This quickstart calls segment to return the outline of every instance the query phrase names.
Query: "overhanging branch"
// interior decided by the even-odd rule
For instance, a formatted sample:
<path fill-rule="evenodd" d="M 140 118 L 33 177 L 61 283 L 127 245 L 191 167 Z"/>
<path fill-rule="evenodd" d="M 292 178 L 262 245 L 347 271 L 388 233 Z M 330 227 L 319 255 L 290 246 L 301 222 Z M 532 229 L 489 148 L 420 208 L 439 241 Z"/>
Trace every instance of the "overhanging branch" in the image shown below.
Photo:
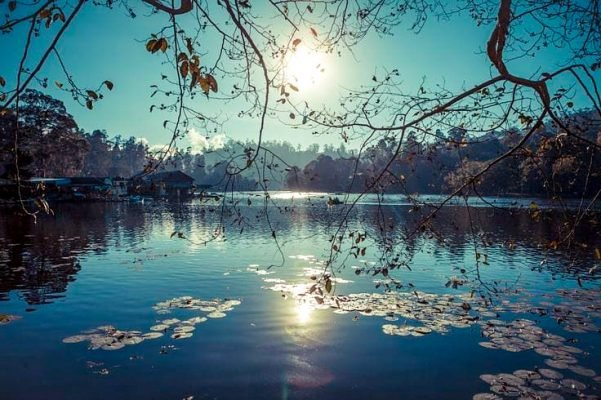
<path fill-rule="evenodd" d="M 192 0 L 182 0 L 179 8 L 168 7 L 162 3 L 158 0 L 143 0 L 144 2 L 153 6 L 154 7 L 171 15 L 179 15 L 187 13 L 192 10 Z"/>

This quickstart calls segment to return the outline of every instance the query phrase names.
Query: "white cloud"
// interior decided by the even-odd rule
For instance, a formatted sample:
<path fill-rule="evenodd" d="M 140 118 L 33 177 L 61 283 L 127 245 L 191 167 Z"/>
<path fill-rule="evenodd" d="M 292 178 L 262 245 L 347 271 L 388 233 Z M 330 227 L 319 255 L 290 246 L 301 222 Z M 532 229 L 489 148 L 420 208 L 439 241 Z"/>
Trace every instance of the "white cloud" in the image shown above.
<path fill-rule="evenodd" d="M 190 143 L 191 151 L 194 154 L 202 153 L 208 150 L 217 150 L 223 148 L 225 145 L 225 134 L 219 134 L 211 137 L 207 137 L 203 135 L 194 128 L 193 128 L 188 131 L 187 137 Z"/>
<path fill-rule="evenodd" d="M 217 150 L 221 149 L 225 147 L 225 144 L 226 138 L 224 134 L 214 135 L 210 140 L 210 148 L 213 150 Z"/>
<path fill-rule="evenodd" d="M 155 145 L 150 145 L 148 149 L 149 153 L 150 153 L 156 156 L 163 155 L 164 155 L 166 151 L 170 155 L 174 155 L 176 151 L 176 149 L 172 147 L 170 150 L 167 144 L 157 144 Z"/>
<path fill-rule="evenodd" d="M 195 154 L 203 152 L 210 147 L 209 142 L 206 137 L 200 134 L 196 129 L 193 128 L 188 131 L 188 139 L 191 145 L 192 151 Z"/>
<path fill-rule="evenodd" d="M 141 144 L 145 146 L 149 146 L 149 142 L 147 138 L 143 137 L 140 137 L 136 139 L 136 143 Z"/>

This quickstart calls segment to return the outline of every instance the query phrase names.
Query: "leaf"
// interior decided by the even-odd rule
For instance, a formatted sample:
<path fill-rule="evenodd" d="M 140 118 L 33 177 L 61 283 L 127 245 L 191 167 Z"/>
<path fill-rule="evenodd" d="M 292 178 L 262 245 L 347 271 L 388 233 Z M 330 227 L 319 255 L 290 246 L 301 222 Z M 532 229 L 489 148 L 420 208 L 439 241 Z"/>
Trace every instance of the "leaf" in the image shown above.
<path fill-rule="evenodd" d="M 208 74 L 201 76 L 199 80 L 199 84 L 206 95 L 208 95 L 209 91 L 217 92 L 218 88 L 217 82 L 213 76 L 209 74 Z"/>
<path fill-rule="evenodd" d="M 91 100 L 87 100 L 86 103 L 86 107 L 91 110 L 93 109 L 93 104 Z"/>
<path fill-rule="evenodd" d="M 527 116 L 523 114 L 522 113 L 519 117 L 520 122 L 524 125 L 529 125 L 533 122 L 533 118 L 531 116 Z"/>
<path fill-rule="evenodd" d="M 210 86 L 208 80 L 207 81 L 206 76 L 201 76 L 198 82 L 203 92 L 207 95 L 208 95 L 210 88 Z"/>
<path fill-rule="evenodd" d="M 192 42 L 190 38 L 186 38 L 185 40 L 186 42 L 186 46 L 188 50 L 189 53 L 193 53 L 193 47 Z"/>
<path fill-rule="evenodd" d="M 147 51 L 148 51 L 154 54 L 160 50 L 163 52 L 167 51 L 168 45 L 167 40 L 163 38 L 159 38 L 161 39 L 152 39 L 147 42 L 146 47 Z"/>
<path fill-rule="evenodd" d="M 198 72 L 194 71 L 193 71 L 191 75 L 190 90 L 192 90 L 194 86 L 198 83 L 198 76 L 199 76 Z"/>
<path fill-rule="evenodd" d="M 17 3 L 16 1 L 9 1 L 8 6 L 8 7 L 10 11 L 14 11 L 16 9 Z"/>
<path fill-rule="evenodd" d="M 290 84 L 289 85 L 290 89 L 291 89 L 298 92 L 299 91 L 298 87 L 294 86 L 296 85 Z"/>
<path fill-rule="evenodd" d="M 328 293 L 331 293 L 332 287 L 332 281 L 329 279 L 327 279 L 325 284 L 325 288 Z"/>
<path fill-rule="evenodd" d="M 317 31 L 312 27 L 311 26 L 310 30 L 313 36 L 316 37 L 318 36 Z"/>
<path fill-rule="evenodd" d="M 48 9 L 44 9 L 39 12 L 39 18 L 42 19 L 50 17 L 51 13 L 52 12 Z"/>
<path fill-rule="evenodd" d="M 55 81 L 55 85 L 60 89 L 64 88 L 63 87 L 63 84 L 61 82 L 57 81 Z"/>
<path fill-rule="evenodd" d="M 166 39 L 162 38 L 159 40 L 160 44 L 160 49 L 164 54 L 168 48 L 168 43 Z"/>
<path fill-rule="evenodd" d="M 157 43 L 157 40 L 153 39 L 152 39 L 147 42 L 146 47 L 147 51 L 154 53 L 153 48 L 154 48 L 156 43 Z"/>
<path fill-rule="evenodd" d="M 599 248 L 595 248 L 595 256 L 597 260 L 601 260 L 601 250 Z"/>
<path fill-rule="evenodd" d="M 301 39 L 300 38 L 296 38 L 292 43 L 292 44 L 295 48 L 297 46 L 301 43 Z"/>
<path fill-rule="evenodd" d="M 3 86 L 1 87 L 5 86 L 6 82 L 4 78 L 0 76 L 0 86 Z"/>
<path fill-rule="evenodd" d="M 106 80 L 103 82 L 108 89 L 109 91 L 113 89 L 113 83 L 111 81 L 107 80 Z"/>
<path fill-rule="evenodd" d="M 189 62 L 185 61 L 183 62 L 182 62 L 179 69 L 180 73 L 180 74 L 183 78 L 187 78 L 186 77 L 188 73 L 188 63 Z"/>
<path fill-rule="evenodd" d="M 295 119 L 295 114 L 294 113 L 290 113 L 289 116 L 290 119 Z"/>
<path fill-rule="evenodd" d="M 211 75 L 207 73 L 206 77 L 208 81 L 210 90 L 214 92 L 216 92 L 218 91 L 218 87 L 216 79 Z"/>
<path fill-rule="evenodd" d="M 91 90 L 86 90 L 87 95 L 91 98 L 95 100 L 99 99 L 98 98 L 98 96 L 96 92 Z"/>
<path fill-rule="evenodd" d="M 566 105 L 568 108 L 572 108 L 574 105 L 574 103 L 570 101 L 571 102 L 567 102 Z"/>

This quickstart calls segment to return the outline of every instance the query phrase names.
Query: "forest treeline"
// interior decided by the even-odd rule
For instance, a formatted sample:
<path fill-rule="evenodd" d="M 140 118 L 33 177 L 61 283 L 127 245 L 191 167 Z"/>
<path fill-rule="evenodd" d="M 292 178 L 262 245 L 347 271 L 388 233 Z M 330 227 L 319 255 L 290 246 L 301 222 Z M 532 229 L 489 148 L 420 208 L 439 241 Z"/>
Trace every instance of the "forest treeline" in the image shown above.
<path fill-rule="evenodd" d="M 191 148 L 180 149 L 160 162 L 160 169 L 181 170 L 194 178 L 197 184 L 211 186 L 216 190 L 232 189 L 241 190 L 255 190 L 261 188 L 332 192 L 361 191 L 395 193 L 449 193 L 460 187 L 501 156 L 506 156 L 466 188 L 470 193 L 484 195 L 579 196 L 593 197 L 601 188 L 601 154 L 595 144 L 601 145 L 601 120 L 595 111 L 574 112 L 563 124 L 576 132 L 578 137 L 565 135 L 554 124 L 548 123 L 514 152 L 507 155 L 523 138 L 524 130 L 519 128 L 476 135 L 459 128 L 430 135 L 408 132 L 400 147 L 396 136 L 385 137 L 360 151 L 347 149 L 343 143 L 338 146 L 327 145 L 322 148 L 315 144 L 302 148 L 286 142 L 269 142 L 262 144 L 268 151 L 256 160 L 268 172 L 260 181 L 257 170 L 251 167 L 232 180 L 232 167 L 241 154 L 248 154 L 256 149 L 256 143 L 228 141 L 220 148 L 207 149 L 202 153 L 194 153 Z M 38 91 L 28 90 L 21 98 L 18 118 L 19 132 L 17 151 L 21 177 L 111 176 L 130 177 L 157 163 L 157 154 L 151 151 L 146 143 L 134 137 L 112 136 L 102 130 L 87 132 L 81 130 L 62 102 Z M 0 178 L 14 179 L 16 175 L 14 156 L 17 114 L 10 112 L 0 116 Z"/>
<path fill-rule="evenodd" d="M 191 147 L 177 150 L 159 162 L 162 148 L 154 151 L 140 138 L 120 136 L 111 136 L 104 130 L 85 131 L 79 128 L 78 124 L 62 102 L 36 90 L 27 90 L 20 99 L 18 141 L 17 151 L 20 176 L 24 179 L 32 177 L 71 177 L 76 176 L 99 177 L 130 177 L 157 165 L 159 170 L 181 170 L 194 178 L 197 184 L 213 186 L 217 190 L 225 188 L 228 161 L 248 148 L 256 145 L 251 142 L 243 143 L 229 141 L 221 148 L 206 149 L 202 154 L 194 153 Z M 293 165 L 305 165 L 322 153 L 333 157 L 350 156 L 343 145 L 337 148 L 327 144 L 322 150 L 316 143 L 304 149 L 286 142 L 266 142 L 265 146 Z M 17 114 L 13 111 L 0 116 L 0 178 L 15 180 L 16 174 L 14 155 Z M 236 188 L 242 190 L 253 190 L 257 187 L 256 175 L 250 172 L 236 180 Z M 281 175 L 273 181 L 281 189 L 286 176 Z"/>
<path fill-rule="evenodd" d="M 301 169 L 295 168 L 289 171 L 287 178 L 287 187 L 293 190 L 370 192 L 439 194 L 452 192 L 463 187 L 463 193 L 475 195 L 520 195 L 546 197 L 598 197 L 601 188 L 601 122 L 598 112 L 582 111 L 572 114 L 561 124 L 577 134 L 569 136 L 553 123 L 549 122 L 521 145 L 517 146 L 524 138 L 524 130 L 493 131 L 479 136 L 471 135 L 463 129 L 455 128 L 446 133 L 437 130 L 435 141 L 425 139 L 430 135 L 419 135 L 410 131 L 400 147 L 396 137 L 384 138 L 367 148 L 361 156 L 335 159 L 327 155 L 321 155 Z"/>

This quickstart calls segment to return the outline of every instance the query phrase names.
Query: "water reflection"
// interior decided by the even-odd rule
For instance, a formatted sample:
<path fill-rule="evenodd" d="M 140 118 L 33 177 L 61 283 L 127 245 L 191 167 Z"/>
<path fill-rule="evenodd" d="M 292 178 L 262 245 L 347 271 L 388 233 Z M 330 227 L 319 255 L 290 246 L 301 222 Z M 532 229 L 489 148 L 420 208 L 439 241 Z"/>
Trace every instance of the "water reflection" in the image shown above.
<path fill-rule="evenodd" d="M 302 300 L 296 302 L 295 308 L 297 316 L 297 322 L 303 325 L 307 324 L 310 321 L 314 308 L 312 305 Z"/>
<path fill-rule="evenodd" d="M 153 204 L 149 206 L 104 203 L 62 204 L 55 207 L 56 216 L 40 216 L 38 222 L 4 209 L 0 215 L 0 300 L 6 300 L 9 293 L 16 291 L 30 304 L 46 304 L 63 295 L 81 269 L 81 259 L 90 255 L 102 255 L 118 249 L 125 249 L 151 257 L 142 250 L 155 240 L 168 241 L 172 232 L 182 232 L 189 252 L 215 252 L 235 250 L 251 259 L 268 255 L 278 259 L 273 237 L 275 231 L 286 254 L 327 249 L 332 234 L 340 221 L 341 209 L 327 207 L 320 197 L 288 194 L 281 194 L 282 207 L 265 210 L 258 200 L 252 206 L 233 211 L 234 219 L 225 219 L 222 237 L 207 249 L 207 242 L 221 230 L 223 217 L 218 208 L 201 204 Z M 510 267 L 523 268 L 520 264 L 524 256 L 539 259 L 527 268 L 553 271 L 559 274 L 578 275 L 583 279 L 596 280 L 598 276 L 582 273 L 589 270 L 594 262 L 593 249 L 601 244 L 600 234 L 592 227 L 584 226 L 574 233 L 574 240 L 580 244 L 570 253 L 556 251 L 547 243 L 559 240 L 558 221 L 551 218 L 533 219 L 528 210 L 510 210 L 452 207 L 441 210 L 433 222 L 430 230 L 408 236 L 429 210 L 416 211 L 409 207 L 394 204 L 382 208 L 369 205 L 359 205 L 349 216 L 348 231 L 356 230 L 366 233 L 366 255 L 357 259 L 345 258 L 346 266 L 370 262 L 379 266 L 393 258 L 420 264 L 420 254 L 426 253 L 434 263 L 451 267 L 441 281 L 463 270 L 472 271 L 476 252 L 481 253 L 480 263 L 493 264 L 501 262 Z M 295 259 L 284 259 L 288 263 L 302 261 L 315 264 L 313 256 L 299 256 Z M 298 320 L 307 322 L 310 318 L 305 306 L 300 307 Z M 264 223 L 265 213 L 269 213 L 272 227 Z M 417 266 L 425 271 L 433 266 L 422 264 Z M 406 270 L 402 269 L 398 276 L 404 279 Z"/>

